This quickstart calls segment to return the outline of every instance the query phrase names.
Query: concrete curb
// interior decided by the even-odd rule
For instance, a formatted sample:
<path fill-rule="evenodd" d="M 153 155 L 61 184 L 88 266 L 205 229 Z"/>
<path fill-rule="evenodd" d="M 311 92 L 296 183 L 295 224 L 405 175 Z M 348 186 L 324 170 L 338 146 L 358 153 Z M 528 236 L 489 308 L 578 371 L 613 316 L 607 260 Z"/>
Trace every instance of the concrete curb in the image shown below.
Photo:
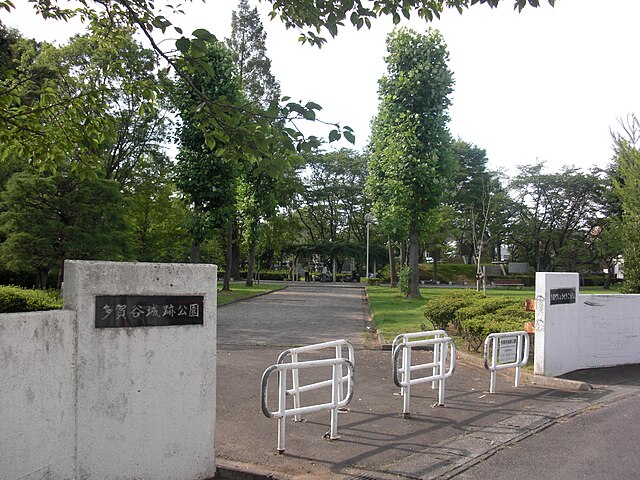
<path fill-rule="evenodd" d="M 571 391 L 588 391 L 593 388 L 591 384 L 585 382 L 573 380 L 537 375 L 527 372 L 521 371 L 521 380 L 525 383 L 548 388 Z M 484 369 L 484 361 L 481 357 L 464 352 L 457 351 L 457 355 L 458 361 L 479 367 Z"/>
<path fill-rule="evenodd" d="M 550 388 L 573 391 L 589 391 L 594 387 L 590 384 L 585 382 L 574 380 L 558 378 L 532 374 L 527 372 L 521 372 L 521 378 L 524 382 L 535 385 Z"/>
<path fill-rule="evenodd" d="M 587 391 L 592 390 L 593 386 L 589 383 L 580 381 L 533 374 L 525 371 L 521 371 L 521 382 L 529 384 L 554 389 L 570 391 Z M 457 350 L 457 361 L 484 369 L 484 359 L 479 356 Z M 381 342 L 381 350 L 391 350 L 391 344 L 386 343 L 383 336 L 378 332 Z M 506 371 L 499 371 L 499 373 L 506 373 Z"/>
<path fill-rule="evenodd" d="M 275 473 L 271 470 L 253 464 L 249 465 L 236 462 L 230 462 L 223 460 L 216 459 L 216 473 L 212 480 L 290 480 L 293 478 L 280 472 Z"/>
<path fill-rule="evenodd" d="M 222 305 L 217 305 L 217 308 L 223 308 L 227 306 L 235 304 L 240 302 L 257 298 L 266 295 L 279 291 L 283 290 L 289 287 L 289 285 L 285 285 L 280 288 L 264 292 L 254 295 L 237 299 Z"/>

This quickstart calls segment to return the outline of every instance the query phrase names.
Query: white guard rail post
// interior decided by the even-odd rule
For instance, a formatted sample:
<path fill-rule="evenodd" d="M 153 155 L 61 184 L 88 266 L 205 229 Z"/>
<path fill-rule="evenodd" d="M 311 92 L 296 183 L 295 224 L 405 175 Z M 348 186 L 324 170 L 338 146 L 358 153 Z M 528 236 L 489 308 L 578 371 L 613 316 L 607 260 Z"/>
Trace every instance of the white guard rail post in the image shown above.
<path fill-rule="evenodd" d="M 520 368 L 528 363 L 530 339 L 528 333 L 524 331 L 513 332 L 493 333 L 487 336 L 484 345 L 484 362 L 485 368 L 491 372 L 490 387 L 490 393 L 495 393 L 496 387 L 496 376 L 497 370 L 509 368 L 516 368 L 514 386 L 518 388 L 520 381 Z M 489 355 L 492 359 L 489 363 Z"/>
<path fill-rule="evenodd" d="M 398 343 L 392 353 L 394 383 L 399 387 L 404 389 L 403 416 L 409 416 L 411 386 L 422 383 L 430 382 L 438 382 L 439 390 L 437 405 L 444 406 L 445 380 L 454 374 L 456 363 L 456 351 L 455 342 L 449 336 L 441 337 L 412 341 L 407 339 L 406 342 Z M 411 351 L 413 347 L 432 346 L 439 353 L 432 363 L 413 365 Z M 432 368 L 432 376 L 411 378 L 412 372 Z M 402 367 L 398 368 L 398 360 L 402 355 Z M 449 361 L 449 367 L 446 371 L 447 357 Z"/>
<path fill-rule="evenodd" d="M 265 416 L 278 419 L 278 441 L 277 452 L 282 455 L 285 450 L 285 417 L 292 416 L 299 420 L 300 415 L 327 410 L 331 411 L 331 424 L 329 434 L 330 439 L 337 439 L 338 410 L 347 406 L 353 397 L 354 377 L 354 354 L 352 345 L 343 339 L 335 341 L 291 349 L 281 353 L 278 359 L 278 363 L 267 368 L 262 377 L 261 400 L 262 411 Z M 318 368 L 332 366 L 332 375 L 330 379 L 306 385 L 299 385 L 299 369 Z M 324 403 L 305 406 L 300 405 L 300 393 L 321 388 L 331 386 L 331 401 Z M 267 403 L 269 376 L 278 371 L 278 409 L 273 412 L 269 411 Z M 305 361 L 298 361 L 298 353 L 321 350 L 329 347 L 335 347 L 335 357 L 326 359 Z M 286 395 L 294 396 L 294 406 L 291 410 L 286 408 Z M 292 382 L 293 388 L 287 389 L 287 371 L 292 371 Z M 344 358 L 341 351 L 344 346 L 348 347 L 349 358 Z M 291 354 L 292 362 L 284 363 L 285 358 Z M 345 394 L 344 382 L 348 383 Z M 346 365 L 347 371 L 346 376 L 343 369 Z"/>

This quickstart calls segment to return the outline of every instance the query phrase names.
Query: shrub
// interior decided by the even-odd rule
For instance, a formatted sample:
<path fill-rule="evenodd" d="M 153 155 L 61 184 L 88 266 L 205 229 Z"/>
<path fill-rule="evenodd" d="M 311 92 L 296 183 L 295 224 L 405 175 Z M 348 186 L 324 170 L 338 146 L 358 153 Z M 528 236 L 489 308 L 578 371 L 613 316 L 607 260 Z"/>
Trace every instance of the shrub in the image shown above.
<path fill-rule="evenodd" d="M 455 315 L 458 310 L 472 304 L 476 298 L 483 298 L 479 293 L 473 290 L 452 290 L 450 294 L 437 297 L 428 301 L 424 314 L 425 318 L 432 323 L 435 329 L 446 329 L 450 323 L 454 321 Z"/>
<path fill-rule="evenodd" d="M 13 286 L 0 286 L 0 313 L 24 312 L 48 310 L 58 309 L 62 308 L 62 301 L 57 293 L 52 291 L 32 290 L 25 289 Z"/>
<path fill-rule="evenodd" d="M 398 276 L 398 284 L 400 292 L 401 292 L 407 296 L 411 293 L 410 284 L 410 277 L 411 269 L 407 267 L 400 269 Z"/>
<path fill-rule="evenodd" d="M 485 314 L 467 319 L 462 322 L 463 337 L 467 341 L 468 349 L 478 352 L 482 347 L 487 336 L 492 333 L 508 332 L 513 331 L 521 331 L 523 328 L 523 321 L 514 319 L 511 315 L 499 313 L 493 314 Z"/>
<path fill-rule="evenodd" d="M 584 275 L 586 276 L 581 276 L 581 285 L 584 286 L 602 286 L 605 284 L 606 276 L 604 275 L 592 275 L 588 276 Z"/>
<path fill-rule="evenodd" d="M 452 321 L 453 325 L 457 332 L 463 333 L 462 322 L 471 319 L 482 316 L 486 314 L 494 313 L 502 310 L 503 308 L 511 306 L 516 302 L 519 304 L 521 309 L 523 309 L 522 302 L 521 300 L 507 297 L 494 297 L 490 298 L 486 297 L 481 297 L 476 299 L 469 305 L 459 309 L 455 313 Z"/>
<path fill-rule="evenodd" d="M 510 297 L 485 297 L 473 290 L 454 290 L 450 294 L 437 297 L 428 301 L 424 314 L 426 319 L 430 321 L 436 329 L 445 329 L 450 326 L 467 341 L 469 350 L 479 351 L 482 346 L 487 335 L 493 333 L 523 330 L 524 323 L 533 320 L 534 313 L 525 311 L 522 299 Z"/>
<path fill-rule="evenodd" d="M 523 330 L 524 323 L 533 320 L 535 313 L 525 311 L 522 300 L 517 298 L 501 297 L 496 298 L 482 298 L 472 305 L 456 312 L 456 320 L 463 336 L 468 343 L 468 348 L 477 351 L 482 347 L 486 336 L 492 333 L 506 332 Z"/>

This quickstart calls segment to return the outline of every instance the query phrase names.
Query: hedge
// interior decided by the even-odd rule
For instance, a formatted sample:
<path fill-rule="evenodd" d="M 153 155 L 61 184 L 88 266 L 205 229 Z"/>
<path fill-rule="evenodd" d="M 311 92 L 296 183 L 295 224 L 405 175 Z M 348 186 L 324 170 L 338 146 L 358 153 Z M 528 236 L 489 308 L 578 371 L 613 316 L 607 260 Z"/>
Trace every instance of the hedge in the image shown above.
<path fill-rule="evenodd" d="M 486 337 L 492 333 L 519 331 L 523 330 L 523 321 L 514 319 L 514 317 L 503 313 L 492 313 L 470 318 L 462 322 L 463 337 L 467 341 L 468 349 L 478 352 L 483 347 Z"/>
<path fill-rule="evenodd" d="M 454 290 L 451 294 L 439 296 L 432 299 L 427 303 L 424 314 L 426 319 L 430 321 L 435 329 L 446 329 L 451 328 L 455 334 L 461 335 L 467 342 L 469 349 L 477 351 L 482 347 L 486 336 L 492 333 L 515 331 L 523 330 L 524 323 L 534 319 L 534 312 L 525 312 L 523 299 L 508 297 L 486 297 L 473 290 Z"/>
<path fill-rule="evenodd" d="M 459 331 L 468 343 L 468 348 L 477 351 L 481 348 L 486 337 L 492 333 L 515 331 L 522 331 L 525 322 L 534 320 L 534 313 L 525 311 L 523 301 L 517 298 L 501 297 L 497 298 L 484 298 L 479 300 L 471 306 L 456 311 L 456 320 L 459 324 Z"/>
<path fill-rule="evenodd" d="M 482 295 L 474 290 L 468 289 L 466 290 L 452 290 L 450 294 L 439 296 L 428 301 L 424 314 L 425 318 L 432 323 L 434 329 L 447 329 L 450 323 L 454 321 L 456 312 L 460 309 L 470 305 L 478 298 L 483 298 Z"/>
<path fill-rule="evenodd" d="M 31 290 L 13 286 L 0 286 L 0 313 L 7 313 L 36 311 L 53 310 L 62 308 L 62 301 L 58 294 L 51 291 L 35 290 Z"/>
<path fill-rule="evenodd" d="M 452 323 L 457 333 L 464 334 L 462 326 L 464 321 L 485 315 L 485 314 L 496 313 L 500 311 L 504 308 L 513 305 L 515 299 L 507 297 L 483 297 L 475 299 L 473 303 L 457 310 L 454 315 Z M 520 300 L 516 300 L 520 304 L 524 303 Z"/>

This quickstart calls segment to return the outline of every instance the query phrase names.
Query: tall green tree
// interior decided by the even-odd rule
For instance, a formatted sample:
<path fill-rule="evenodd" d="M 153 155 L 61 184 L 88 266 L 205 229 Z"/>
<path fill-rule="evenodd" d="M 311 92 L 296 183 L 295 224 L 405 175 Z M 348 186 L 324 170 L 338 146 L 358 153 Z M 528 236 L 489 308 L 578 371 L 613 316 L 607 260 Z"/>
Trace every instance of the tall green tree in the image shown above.
<path fill-rule="evenodd" d="M 0 82 L 0 120 L 6 128 L 0 128 L 4 156 L 17 156 L 43 170 L 50 170 L 60 165 L 66 165 L 84 175 L 106 172 L 109 178 L 121 177 L 121 184 L 130 175 L 137 159 L 148 150 L 151 142 L 157 143 L 163 132 L 158 130 L 162 124 L 154 98 L 159 86 L 154 74 L 155 64 L 152 52 L 143 49 L 132 38 L 132 29 L 118 24 L 94 22 L 88 34 L 76 36 L 61 47 L 30 41 L 17 41 L 13 49 L 18 62 Z"/>
<path fill-rule="evenodd" d="M 563 253 L 574 250 L 573 246 L 587 244 L 595 226 L 599 223 L 603 216 L 604 181 L 599 174 L 585 173 L 574 167 L 564 167 L 556 173 L 545 173 L 543 162 L 533 165 L 520 167 L 520 172 L 513 180 L 510 187 L 520 206 L 515 216 L 510 242 L 513 247 L 513 257 L 518 260 L 528 262 L 539 271 L 563 270 L 562 259 L 567 257 Z M 582 259 L 579 264 L 589 263 L 589 259 Z M 574 263 L 569 267 L 574 269 L 578 266 Z"/>
<path fill-rule="evenodd" d="M 430 29 L 425 35 L 403 28 L 391 33 L 387 39 L 387 74 L 379 80 L 379 111 L 372 124 L 371 149 L 368 186 L 374 203 L 374 211 L 381 222 L 390 217 L 402 219 L 409 239 L 410 296 L 419 297 L 419 281 L 420 235 L 430 211 L 441 204 L 444 192 L 452 174 L 455 163 L 450 151 L 451 139 L 447 125 L 449 120 L 448 111 L 453 84 L 452 74 L 447 65 L 448 55 L 445 43 L 439 32 Z"/>
<path fill-rule="evenodd" d="M 176 85 L 175 101 L 179 111 L 181 122 L 178 128 L 179 151 L 176 158 L 176 181 L 191 212 L 191 219 L 189 230 L 192 239 L 191 262 L 200 262 L 200 246 L 214 231 L 228 225 L 235 210 L 238 165 L 236 160 L 225 156 L 228 138 L 224 131 L 220 131 L 209 125 L 200 123 L 200 97 L 180 79 Z M 194 75 L 192 81 L 197 88 L 213 99 L 224 98 L 233 103 L 240 97 L 240 86 L 237 81 L 230 51 L 222 43 L 218 42 L 210 47 L 207 53 L 207 61 L 213 72 Z"/>
<path fill-rule="evenodd" d="M 247 247 L 247 259 L 248 269 L 246 281 L 248 286 L 252 285 L 257 243 L 259 238 L 259 227 L 262 221 L 274 215 L 278 206 L 290 201 L 281 194 L 290 190 L 283 183 L 290 176 L 292 163 L 296 163 L 292 154 L 283 148 L 273 148 L 252 162 L 243 162 L 239 173 L 238 210 L 231 234 L 231 256 L 228 262 L 231 273 L 234 278 L 239 277 L 240 251 L 242 237 Z M 265 111 L 277 105 L 280 98 L 280 86 L 271 72 L 271 62 L 267 55 L 266 46 L 266 34 L 256 8 L 251 9 L 247 0 L 241 0 L 236 11 L 232 12 L 232 27 L 231 36 L 226 42 L 232 53 L 239 81 L 245 98 L 257 108 Z"/>
<path fill-rule="evenodd" d="M 339 265 L 349 256 L 354 256 L 357 263 L 362 266 L 366 242 L 366 224 L 365 215 L 370 210 L 365 193 L 365 185 L 367 173 L 367 155 L 348 149 L 341 149 L 337 151 L 327 152 L 319 151 L 305 155 L 306 168 L 300 172 L 300 180 L 303 186 L 296 198 L 295 216 L 300 222 L 302 226 L 298 242 L 308 246 L 311 253 L 327 255 L 322 261 L 333 265 L 334 258 Z"/>
<path fill-rule="evenodd" d="M 461 140 L 453 142 L 452 151 L 456 158 L 458 165 L 453 181 L 455 186 L 450 202 L 457 212 L 456 221 L 458 236 L 457 241 L 460 254 L 465 257 L 465 263 L 473 263 L 477 255 L 478 245 L 475 238 L 477 234 L 485 230 L 491 183 L 491 178 L 487 168 L 488 161 L 485 150 Z"/>
<path fill-rule="evenodd" d="M 49 273 L 55 269 L 58 273 L 57 287 L 61 287 L 64 271 L 64 259 L 101 259 L 120 260 L 130 258 L 127 229 L 124 217 L 123 199 L 117 183 L 111 180 L 82 178 L 71 171 L 60 170 L 47 176 L 35 172 L 27 171 L 15 174 L 9 181 L 1 199 L 0 229 L 6 238 L 0 247 L 6 266 L 19 271 L 30 270 L 36 274 L 36 285 L 40 288 L 46 288 Z"/>
<path fill-rule="evenodd" d="M 155 96 L 149 96 L 151 88 L 160 93 L 162 84 L 156 73 L 156 59 L 152 51 L 144 48 L 133 37 L 133 31 L 130 27 L 104 26 L 97 24 L 95 29 L 87 34 L 74 36 L 66 45 L 50 51 L 48 60 L 56 70 L 60 78 L 58 90 L 63 98 L 88 97 L 98 96 L 98 101 L 85 105 L 85 117 L 99 122 L 103 130 L 97 138 L 83 138 L 83 144 L 87 147 L 79 154 L 88 155 L 95 159 L 96 169 L 104 178 L 116 180 L 125 189 L 135 180 L 138 164 L 148 157 L 160 158 L 163 142 L 167 135 L 166 111 L 161 109 L 161 102 L 155 102 Z M 75 164 L 82 165 L 86 160 L 74 152 L 69 155 Z M 104 41 L 107 27 L 112 41 L 108 44 Z"/>
<path fill-rule="evenodd" d="M 616 193 L 619 198 L 623 213 L 621 222 L 624 262 L 624 273 L 623 292 L 628 293 L 640 293 L 640 241 L 638 235 L 640 228 L 640 123 L 635 115 L 629 115 L 626 123 L 621 122 L 623 133 L 614 134 L 614 162 L 615 176 L 613 180 Z"/>
<path fill-rule="evenodd" d="M 89 0 L 73 5 L 56 0 L 33 0 L 32 5 L 37 13 L 46 19 L 67 20 L 75 16 L 88 21 L 92 28 L 96 25 L 126 25 L 137 29 L 146 39 L 150 46 L 183 80 L 199 98 L 201 103 L 200 120 L 212 129 L 224 131 L 238 143 L 245 143 L 244 151 L 231 150 L 228 155 L 258 156 L 279 142 L 289 148 L 311 148 L 318 145 L 318 138 L 305 138 L 296 128 L 287 128 L 283 138 L 274 138 L 269 132 L 270 125 L 298 118 L 315 119 L 319 106 L 311 101 L 304 105 L 293 102 L 269 110 L 267 115 L 248 106 L 241 108 L 220 98 L 210 98 L 191 81 L 191 75 L 211 72 L 211 67 L 206 60 L 207 47 L 217 41 L 215 35 L 204 29 L 197 29 L 189 35 L 167 18 L 180 10 L 170 4 L 157 10 L 155 4 L 146 0 Z M 10 148 L 26 155 L 31 161 L 54 167 L 62 161 L 58 153 L 73 148 L 74 139 L 63 136 L 54 119 L 64 106 L 66 115 L 78 122 L 85 118 L 84 131 L 91 134 L 86 138 L 100 140 L 102 126 L 83 117 L 82 112 L 87 98 L 61 98 L 46 87 L 33 92 L 38 96 L 38 103 L 27 105 L 16 102 L 13 92 L 23 79 L 15 77 L 9 85 L 0 85 L 0 122 L 7 127 L 0 130 L 0 143 L 6 151 Z M 321 45 L 325 40 L 317 34 L 325 29 L 334 37 L 347 20 L 358 28 L 371 26 L 373 20 L 380 16 L 392 16 L 394 23 L 398 23 L 402 16 L 409 18 L 413 12 L 427 21 L 439 16 L 446 6 L 461 11 L 473 4 L 484 4 L 494 7 L 506 0 L 440 0 L 430 1 L 410 0 L 400 3 L 393 0 L 384 0 L 367 5 L 357 2 L 327 2 L 270 0 L 273 6 L 272 17 L 280 17 L 287 28 L 293 27 L 301 30 L 301 40 Z M 347 139 L 352 138 L 350 131 L 335 124 L 329 134 L 329 140 L 341 138 L 343 132 Z M 527 5 L 538 7 L 540 0 L 513 0 L 514 7 L 520 10 Z M 166 34 L 171 35 L 178 34 L 179 38 L 165 50 L 166 43 L 157 40 L 160 34 Z M 157 95 L 157 87 L 147 84 L 143 90 L 149 99 Z M 15 6 L 11 0 L 0 0 L 0 8 L 12 12 Z M 107 28 L 105 39 L 107 44 L 112 42 Z M 552 6 L 555 0 L 547 0 Z"/>
<path fill-rule="evenodd" d="M 247 0 L 240 0 L 237 10 L 232 13 L 232 24 L 231 37 L 225 41 L 232 52 L 234 61 L 245 96 L 251 101 L 259 104 L 266 110 L 272 103 L 280 101 L 280 85 L 271 72 L 271 61 L 267 55 L 266 44 L 266 35 L 256 7 L 251 9 Z"/>

